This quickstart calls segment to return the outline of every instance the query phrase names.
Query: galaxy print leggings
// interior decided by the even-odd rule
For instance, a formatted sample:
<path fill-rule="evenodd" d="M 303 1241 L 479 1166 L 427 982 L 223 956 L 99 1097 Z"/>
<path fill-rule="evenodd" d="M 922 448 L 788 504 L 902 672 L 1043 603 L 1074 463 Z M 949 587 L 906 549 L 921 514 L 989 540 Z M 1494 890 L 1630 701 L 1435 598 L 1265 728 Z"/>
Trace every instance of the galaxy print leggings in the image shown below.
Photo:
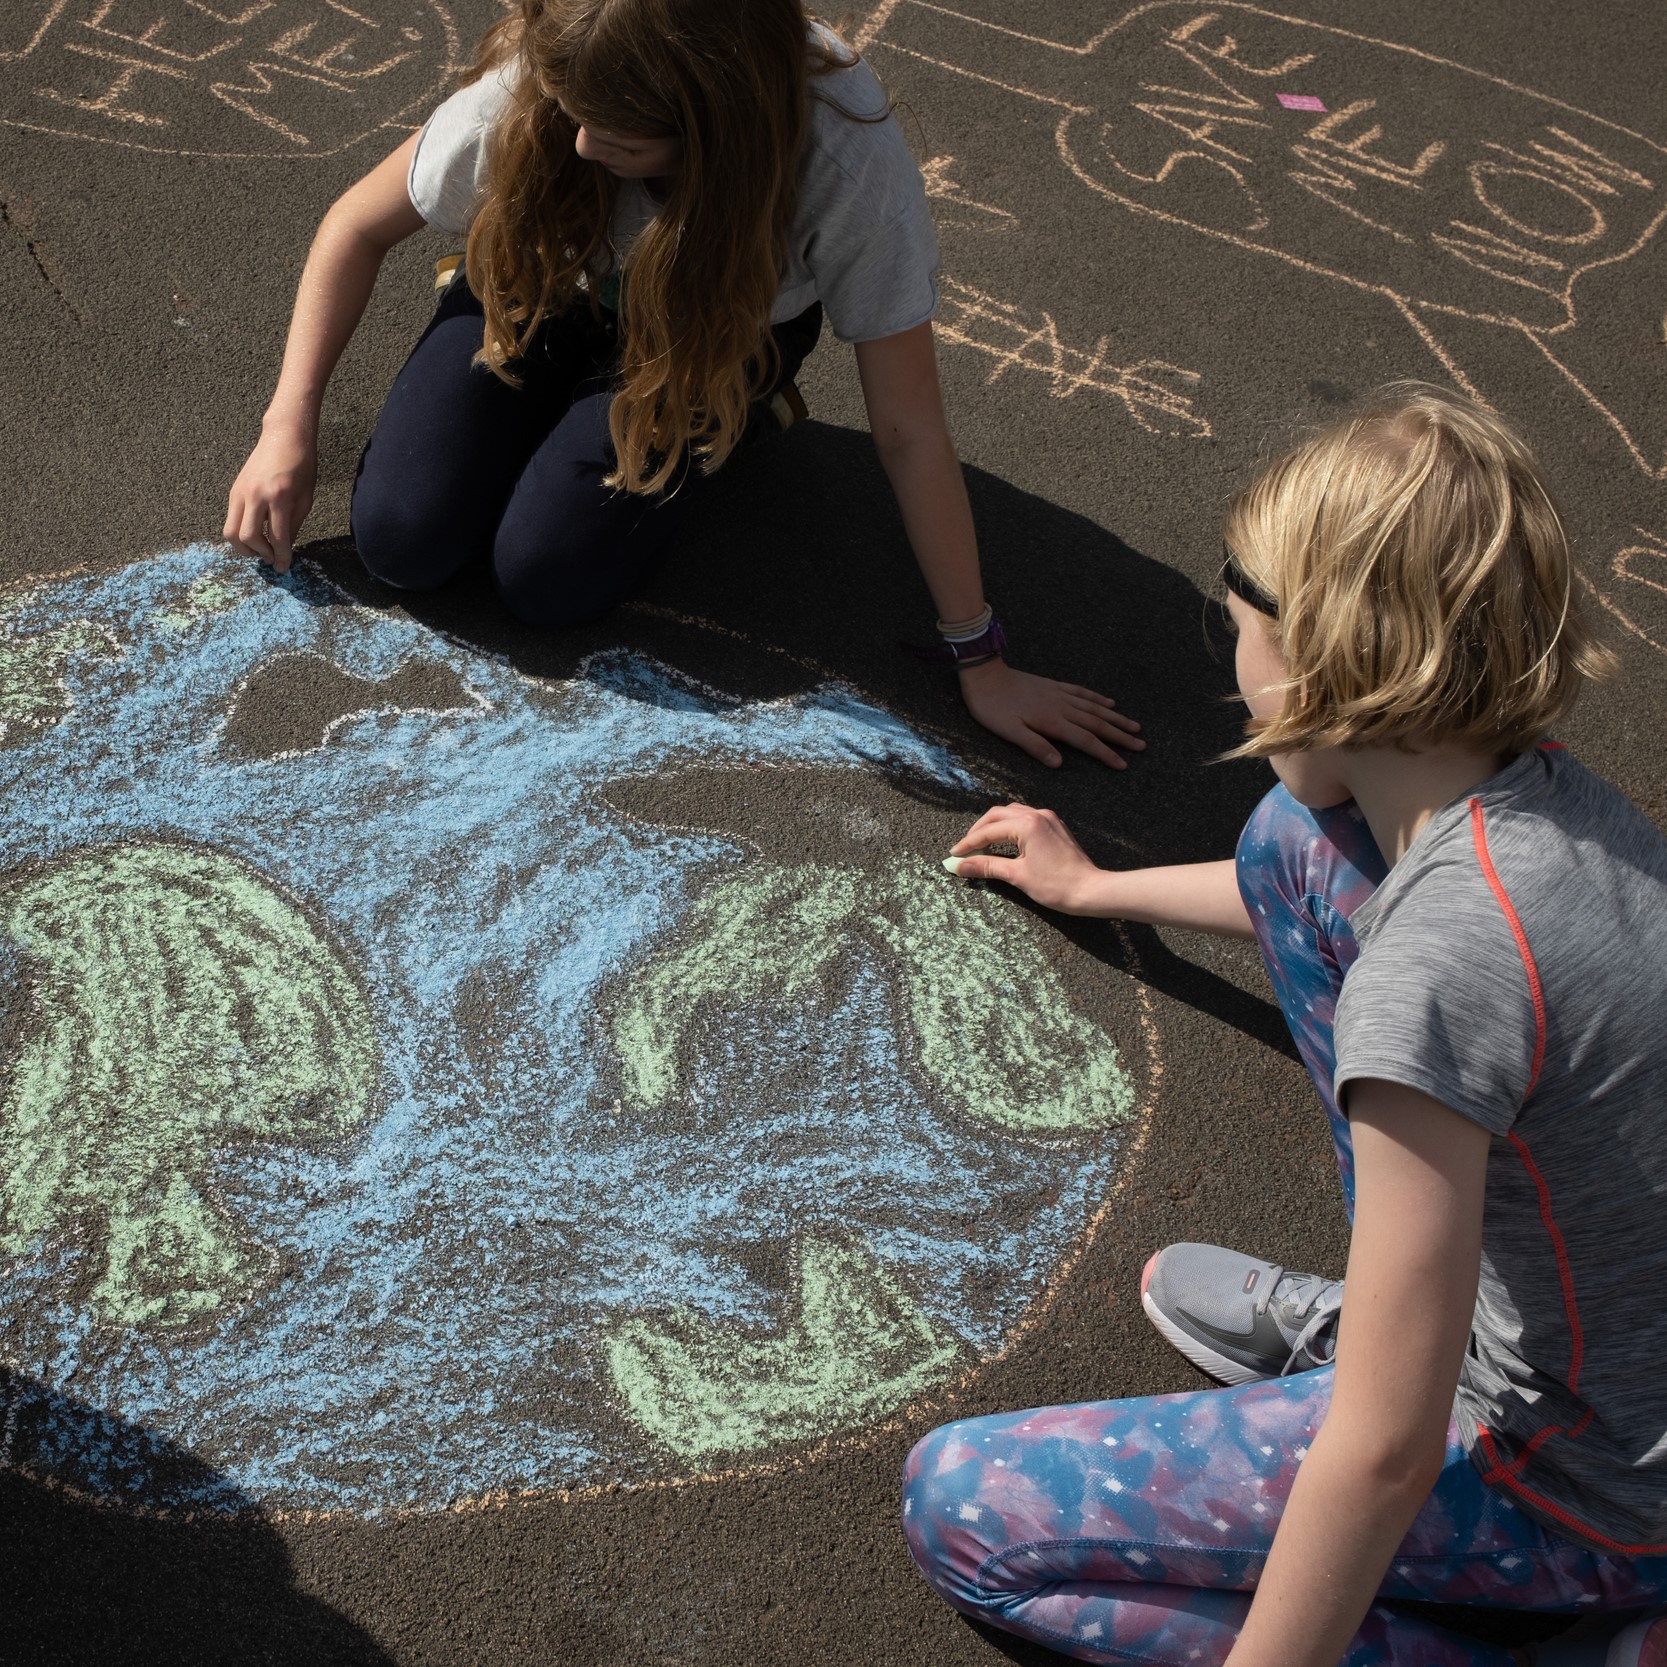
<path fill-rule="evenodd" d="M 904 1527 L 911 1551 L 933 1589 L 965 1614 L 1086 1661 L 1217 1667 L 1235 1643 L 1296 1473 L 1328 1407 L 1333 1371 L 1328 1367 L 1243 1387 L 1031 1410 L 946 1424 L 916 1445 L 905 1466 Z M 1381 881 L 1386 869 L 1364 821 L 1352 805 L 1314 812 L 1299 806 L 1281 786 L 1265 797 L 1245 829 L 1238 850 L 1239 881 L 1283 1010 L 1329 1115 L 1352 1216 L 1350 1136 L 1332 1095 L 1332 1019 L 1341 979 L 1358 952 L 1347 918 Z M 1381 1598 L 1577 1613 L 1648 1606 L 1667 1598 L 1667 1557 L 1608 1558 L 1551 1534 L 1482 1482 L 1451 1428 L 1442 1478 L 1408 1532 L 1380 1591 Z M 1511 1667 L 1511 1654 L 1380 1602 L 1371 1609 L 1343 1661 L 1352 1667 Z"/>

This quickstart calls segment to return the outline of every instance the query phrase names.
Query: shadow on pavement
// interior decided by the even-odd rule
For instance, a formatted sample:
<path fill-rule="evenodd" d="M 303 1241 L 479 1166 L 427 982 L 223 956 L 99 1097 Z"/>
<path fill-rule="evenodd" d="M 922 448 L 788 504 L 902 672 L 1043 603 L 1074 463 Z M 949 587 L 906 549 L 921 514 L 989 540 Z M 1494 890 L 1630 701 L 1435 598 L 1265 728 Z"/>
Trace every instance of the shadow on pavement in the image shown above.
<path fill-rule="evenodd" d="M 1007 625 L 1016 665 L 1109 692 L 1139 718 L 1150 747 L 1120 773 L 1073 753 L 1060 770 L 1047 770 L 975 725 L 959 700 L 952 673 L 904 653 L 899 641 L 931 642 L 933 610 L 913 565 L 891 493 L 868 434 L 811 422 L 740 455 L 725 471 L 678 547 L 640 596 L 591 625 L 556 634 L 520 627 L 497 600 L 487 571 L 469 571 L 432 593 L 395 592 L 366 574 L 347 539 L 316 540 L 299 554 L 366 606 L 403 608 L 414 618 L 541 679 L 579 676 L 587 656 L 622 646 L 648 654 L 739 703 L 790 698 L 835 677 L 915 726 L 943 737 L 982 785 L 968 813 L 1009 797 L 1056 808 L 1097 862 L 1115 865 L 1203 860 L 1230 855 L 1246 816 L 1269 784 L 1265 768 L 1253 763 L 1210 764 L 1240 737 L 1230 646 L 1218 606 L 1172 567 L 1139 553 L 1093 521 L 975 468 L 966 469 L 988 589 Z M 1161 991 L 1288 1055 L 1293 1051 L 1277 1008 L 1167 948 L 1153 931 L 1138 930 L 1140 975 Z M 1061 930 L 1112 966 L 1123 953 L 1099 923 L 1050 919 Z"/>
<path fill-rule="evenodd" d="M 62 1667 L 167 1661 L 173 1667 L 220 1667 L 229 1662 L 258 1662 L 271 1667 L 393 1667 L 392 1658 L 330 1607 L 296 1589 L 291 1556 L 273 1525 L 250 1513 L 149 1516 L 65 1494 L 31 1458 L 40 1445 L 35 1433 L 13 1429 L 0 1474 L 0 1657 L 11 1667 Z M 96 1421 L 117 1440 L 155 1450 L 162 1445 L 178 1476 L 211 1484 L 218 1479 L 193 1456 L 102 1412 Z M 41 1404 L 40 1386 L 0 1372 L 0 1386 Z M 51 1394 L 78 1424 L 93 1410 Z"/>

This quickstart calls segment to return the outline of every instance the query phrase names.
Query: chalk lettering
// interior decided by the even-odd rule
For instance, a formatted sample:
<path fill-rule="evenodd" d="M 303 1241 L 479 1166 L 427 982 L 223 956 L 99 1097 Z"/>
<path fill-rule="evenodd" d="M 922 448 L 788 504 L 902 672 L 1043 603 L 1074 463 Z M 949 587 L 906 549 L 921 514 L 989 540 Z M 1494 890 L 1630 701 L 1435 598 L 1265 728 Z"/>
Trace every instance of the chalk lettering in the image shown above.
<path fill-rule="evenodd" d="M 1053 111 L 1053 154 L 1087 192 L 1119 210 L 1261 255 L 1388 305 L 1463 389 L 1481 392 L 1443 338 L 1444 317 L 1501 328 L 1523 340 L 1587 399 L 1646 475 L 1667 477 L 1667 407 L 1593 391 L 1607 379 L 1586 361 L 1597 351 L 1581 328 L 1579 297 L 1654 243 L 1667 219 L 1667 192 L 1660 184 L 1667 146 L 1619 123 L 1584 112 L 1551 95 L 1413 47 L 1227 0 L 1206 9 L 1182 0 L 1136 4 L 1084 41 L 1048 39 L 923 0 L 897 0 L 870 29 L 872 54 L 982 83 Z M 1276 94 L 1323 93 L 1330 110 L 1314 119 L 1280 107 Z M 1440 131 L 1442 108 L 1464 109 L 1464 131 Z M 1022 349 L 1034 359 L 1045 339 Z"/>
<path fill-rule="evenodd" d="M 940 280 L 940 308 L 935 325 L 941 340 L 977 351 L 993 360 L 987 379 L 992 384 L 1017 369 L 1045 377 L 1055 398 L 1066 399 L 1088 390 L 1118 399 L 1132 419 L 1149 432 L 1205 438 L 1212 432 L 1208 420 L 1194 409 L 1190 391 L 1200 383 L 1200 374 L 1161 360 L 1143 358 L 1122 366 L 1109 359 L 1109 336 L 1101 336 L 1086 350 L 1064 342 L 1051 312 L 1033 314 L 949 277 Z"/>
<path fill-rule="evenodd" d="M 0 19 L 0 123 L 172 154 L 329 156 L 410 113 L 425 115 L 447 88 L 460 43 L 444 0 L 253 0 L 244 6 L 215 6 L 204 0 L 55 0 Z"/>

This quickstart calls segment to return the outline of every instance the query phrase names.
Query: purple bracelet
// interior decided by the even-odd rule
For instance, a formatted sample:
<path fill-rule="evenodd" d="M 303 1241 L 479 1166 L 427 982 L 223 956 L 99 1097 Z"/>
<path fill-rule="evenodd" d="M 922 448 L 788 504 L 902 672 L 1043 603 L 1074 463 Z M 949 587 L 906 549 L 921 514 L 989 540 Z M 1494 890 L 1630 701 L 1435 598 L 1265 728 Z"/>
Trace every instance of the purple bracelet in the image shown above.
<path fill-rule="evenodd" d="M 957 641 L 945 641 L 931 648 L 922 648 L 907 644 L 901 645 L 919 659 L 942 663 L 953 663 L 957 670 L 979 666 L 1004 657 L 1008 646 L 1006 637 L 999 620 L 992 617 L 987 627 L 977 636 Z"/>

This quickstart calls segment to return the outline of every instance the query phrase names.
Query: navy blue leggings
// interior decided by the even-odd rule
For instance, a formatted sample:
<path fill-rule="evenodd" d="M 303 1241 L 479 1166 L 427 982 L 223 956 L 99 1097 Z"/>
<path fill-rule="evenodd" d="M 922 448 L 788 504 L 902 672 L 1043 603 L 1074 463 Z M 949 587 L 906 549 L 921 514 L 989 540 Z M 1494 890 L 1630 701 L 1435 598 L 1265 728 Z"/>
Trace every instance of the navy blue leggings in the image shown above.
<path fill-rule="evenodd" d="M 427 591 L 475 562 L 490 563 L 501 599 L 522 622 L 545 628 L 581 623 L 609 609 L 635 586 L 668 548 L 710 479 L 697 468 L 686 469 L 675 492 L 650 498 L 613 490 L 603 483 L 615 465 L 607 418 L 617 373 L 619 339 L 609 314 L 600 322 L 583 306 L 545 323 L 518 367 L 520 389 L 470 362 L 482 344 L 483 308 L 460 275 L 442 296 L 437 311 L 394 383 L 360 463 L 352 500 L 351 527 L 358 553 L 371 574 L 398 588 Z M 781 364 L 775 388 L 791 381 L 819 335 L 822 309 L 817 306 L 774 329 Z M 760 406 L 748 435 L 774 425 Z"/>

